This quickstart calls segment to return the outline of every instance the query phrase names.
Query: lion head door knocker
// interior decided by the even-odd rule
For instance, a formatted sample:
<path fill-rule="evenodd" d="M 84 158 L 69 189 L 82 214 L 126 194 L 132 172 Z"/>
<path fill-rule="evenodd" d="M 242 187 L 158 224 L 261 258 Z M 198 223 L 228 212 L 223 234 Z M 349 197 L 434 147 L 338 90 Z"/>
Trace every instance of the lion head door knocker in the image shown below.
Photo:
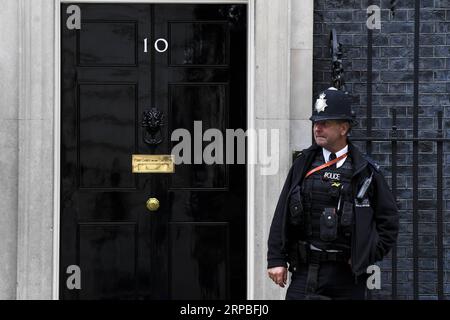
<path fill-rule="evenodd" d="M 161 129 L 164 124 L 164 116 L 161 111 L 154 107 L 149 110 L 145 110 L 143 113 L 142 125 L 145 129 L 143 137 L 145 143 L 151 146 L 153 146 L 161 143 L 163 140 Z"/>

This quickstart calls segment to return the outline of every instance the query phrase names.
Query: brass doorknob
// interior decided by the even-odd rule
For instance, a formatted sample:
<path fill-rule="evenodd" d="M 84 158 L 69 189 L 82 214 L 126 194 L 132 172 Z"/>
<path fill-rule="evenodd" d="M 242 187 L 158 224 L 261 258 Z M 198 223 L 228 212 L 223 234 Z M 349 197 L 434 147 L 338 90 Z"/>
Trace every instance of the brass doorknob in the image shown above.
<path fill-rule="evenodd" d="M 159 200 L 155 198 L 149 198 L 146 203 L 146 207 L 151 211 L 157 211 L 159 207 Z"/>

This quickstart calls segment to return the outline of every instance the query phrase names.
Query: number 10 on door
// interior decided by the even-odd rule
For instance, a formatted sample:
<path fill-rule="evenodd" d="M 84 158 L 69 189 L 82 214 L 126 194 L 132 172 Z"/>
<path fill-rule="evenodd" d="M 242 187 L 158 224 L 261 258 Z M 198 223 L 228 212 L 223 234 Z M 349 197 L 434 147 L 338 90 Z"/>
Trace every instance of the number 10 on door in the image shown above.
<path fill-rule="evenodd" d="M 163 38 L 158 38 L 154 43 L 154 47 L 156 51 L 161 53 L 165 52 L 168 48 L 168 44 L 167 40 Z M 147 53 L 148 51 L 148 38 L 145 38 L 144 41 L 144 52 Z"/>

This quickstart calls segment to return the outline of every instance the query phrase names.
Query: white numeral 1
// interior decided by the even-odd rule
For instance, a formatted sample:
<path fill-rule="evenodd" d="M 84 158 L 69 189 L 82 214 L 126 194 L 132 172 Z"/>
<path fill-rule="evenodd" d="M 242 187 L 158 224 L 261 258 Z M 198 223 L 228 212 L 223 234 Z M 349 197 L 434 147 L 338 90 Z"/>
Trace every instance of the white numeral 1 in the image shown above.
<path fill-rule="evenodd" d="M 147 43 L 148 39 L 146 37 L 144 40 L 144 53 L 147 53 L 148 52 L 147 47 L 148 47 Z"/>

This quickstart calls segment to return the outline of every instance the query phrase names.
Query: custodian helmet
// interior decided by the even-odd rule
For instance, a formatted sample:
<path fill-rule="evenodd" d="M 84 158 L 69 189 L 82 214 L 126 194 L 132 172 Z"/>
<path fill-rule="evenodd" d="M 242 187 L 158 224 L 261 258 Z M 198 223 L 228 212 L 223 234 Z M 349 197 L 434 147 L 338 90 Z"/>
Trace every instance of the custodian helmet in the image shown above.
<path fill-rule="evenodd" d="M 347 120 L 353 127 L 356 123 L 355 116 L 351 109 L 351 102 L 349 96 L 345 93 L 333 87 L 331 87 L 320 93 L 318 98 L 316 99 L 312 116 L 311 115 L 310 120 L 314 122 L 318 121 L 331 120 Z"/>

